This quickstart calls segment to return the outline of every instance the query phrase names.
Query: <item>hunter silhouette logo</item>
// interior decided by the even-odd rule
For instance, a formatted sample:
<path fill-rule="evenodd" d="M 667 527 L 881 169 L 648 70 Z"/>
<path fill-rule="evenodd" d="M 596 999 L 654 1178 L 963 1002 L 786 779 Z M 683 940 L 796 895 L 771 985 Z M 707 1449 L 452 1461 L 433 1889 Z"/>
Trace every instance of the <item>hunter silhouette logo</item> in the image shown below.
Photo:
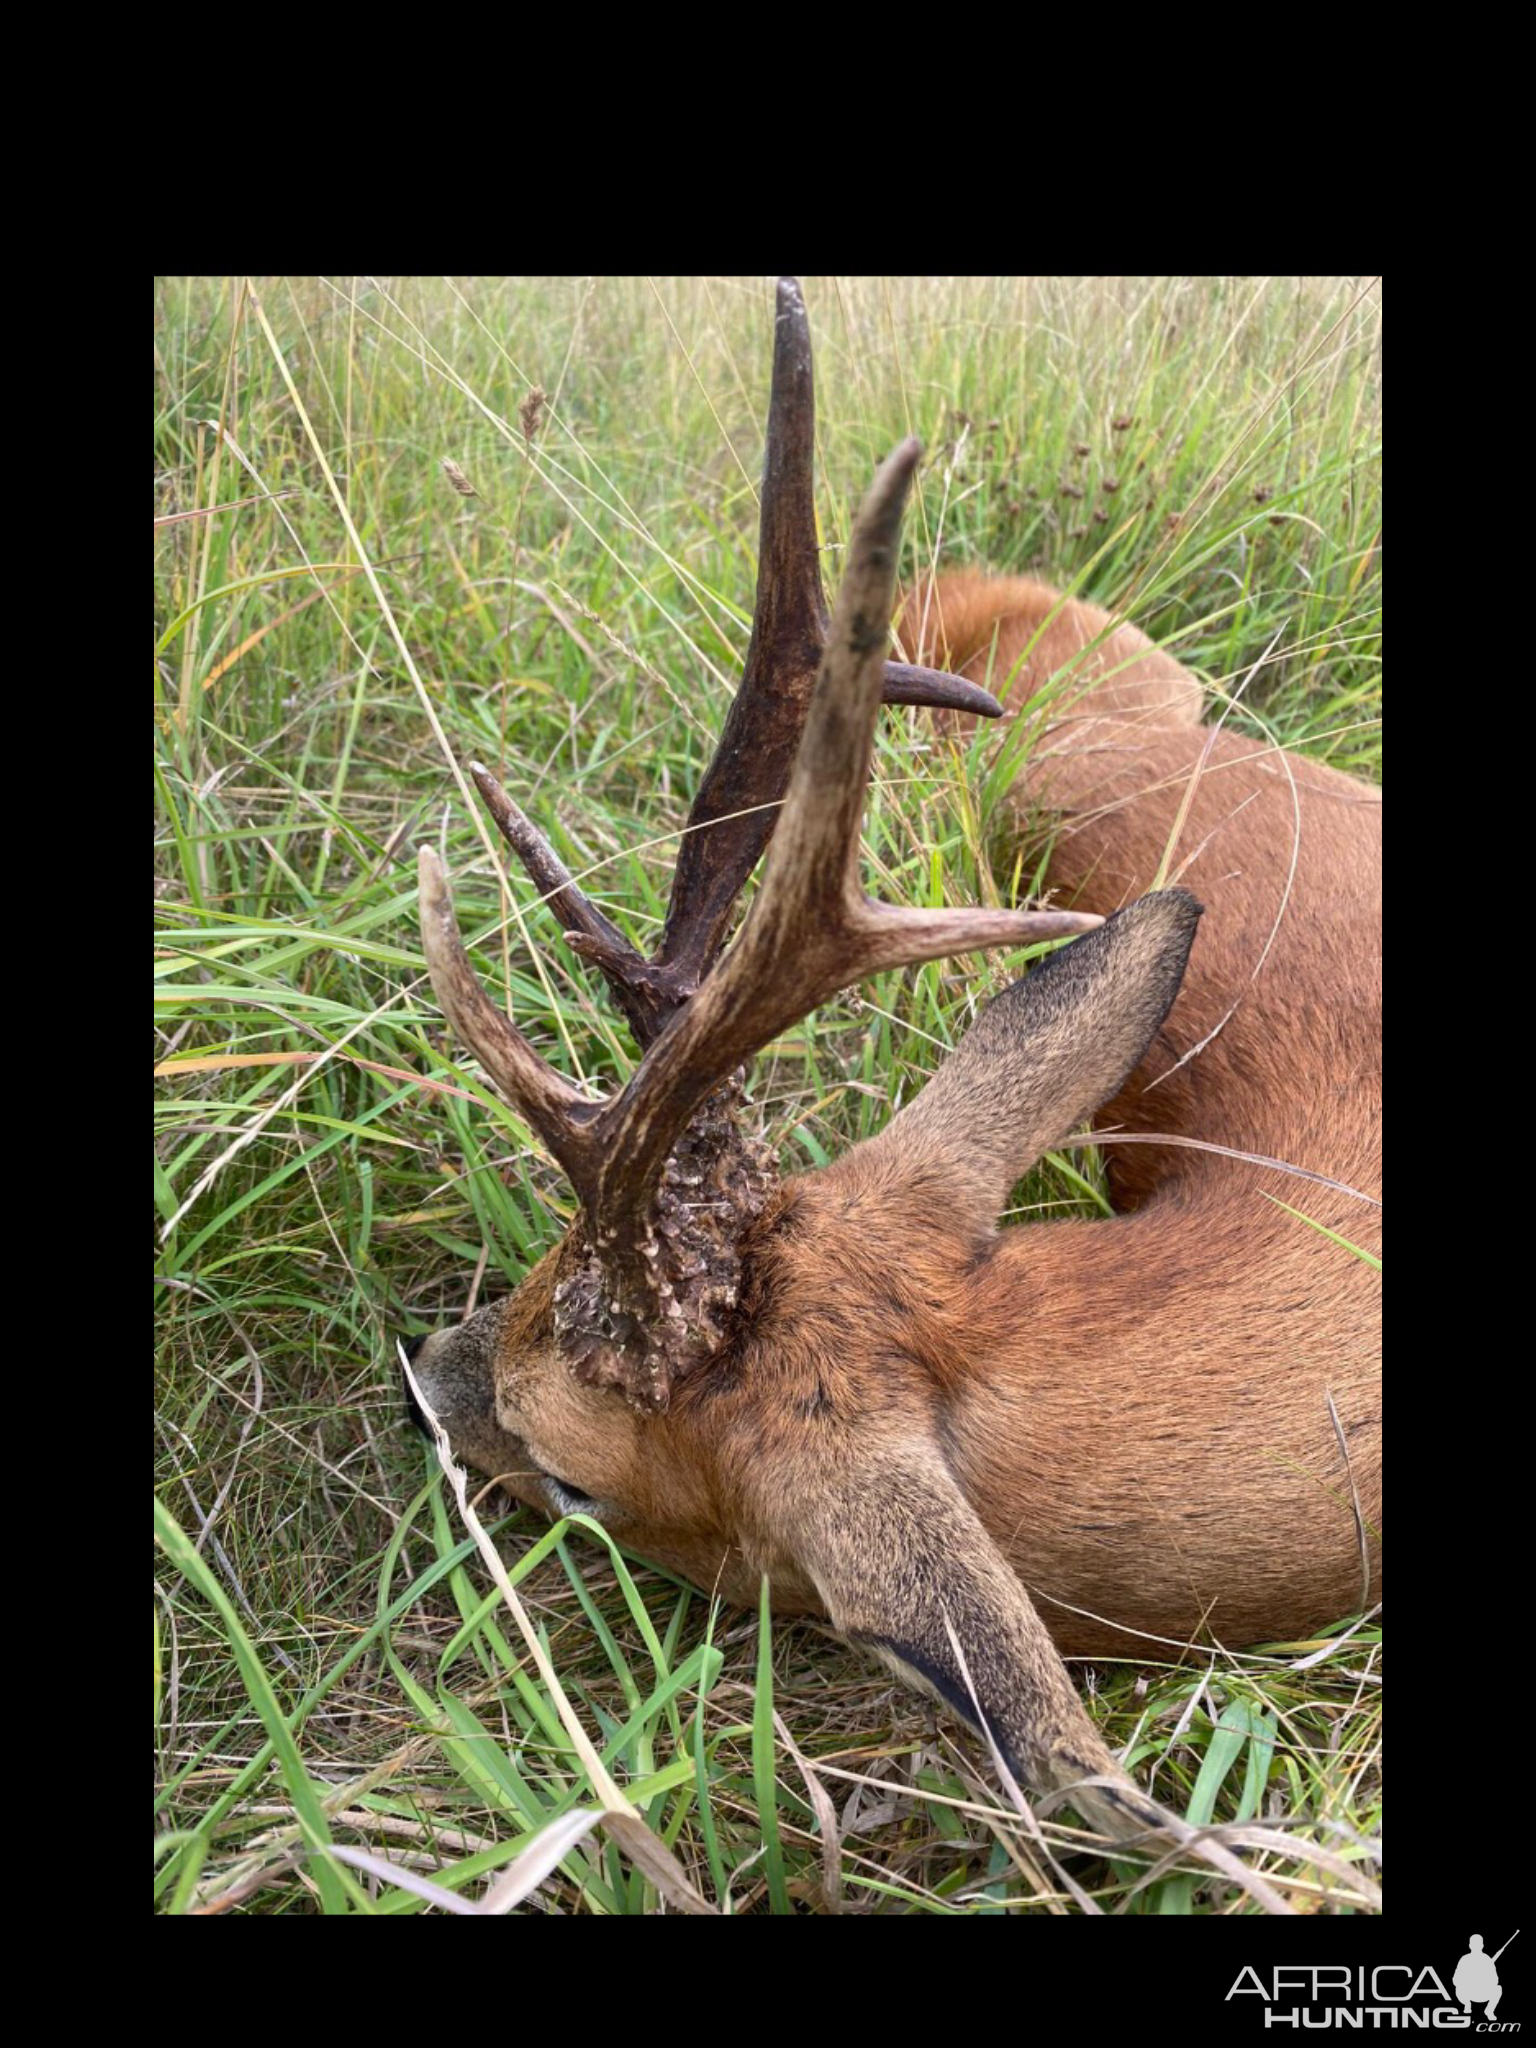
<path fill-rule="evenodd" d="M 1502 1992 L 1497 1966 L 1498 1961 L 1518 1933 L 1518 1928 L 1492 1957 L 1484 1953 L 1484 1939 L 1479 1933 L 1470 1935 L 1468 1950 L 1457 1963 L 1453 1978 L 1453 1987 L 1465 2013 L 1469 2014 L 1474 2003 L 1484 2003 L 1484 2020 L 1490 2022 L 1495 2019 Z"/>

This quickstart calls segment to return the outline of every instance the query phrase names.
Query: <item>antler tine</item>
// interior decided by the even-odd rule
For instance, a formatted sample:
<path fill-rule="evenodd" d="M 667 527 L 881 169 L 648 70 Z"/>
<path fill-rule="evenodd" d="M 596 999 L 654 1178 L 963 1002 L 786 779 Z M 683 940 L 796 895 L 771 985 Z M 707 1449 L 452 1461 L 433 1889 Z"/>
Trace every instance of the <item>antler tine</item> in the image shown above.
<path fill-rule="evenodd" d="M 749 1056 L 840 988 L 885 968 L 998 945 L 1015 945 L 1082 933 L 1103 921 L 1084 914 L 971 910 L 951 912 L 901 910 L 870 901 L 858 880 L 859 837 L 878 709 L 882 698 L 901 515 L 921 448 L 909 439 L 882 466 L 858 516 L 845 577 L 764 879 L 736 943 L 650 1052 L 622 1094 L 597 1120 L 601 1153 L 598 1205 L 601 1241 L 618 1247 L 645 1228 L 646 1211 L 670 1150 L 705 1096 Z"/>
<path fill-rule="evenodd" d="M 444 872 L 433 848 L 423 846 L 419 855 L 419 901 L 424 946 L 432 983 L 443 1012 L 456 1034 L 470 1047 L 505 1100 L 521 1112 L 555 1157 L 590 1214 L 596 1202 L 600 1151 L 594 1127 L 603 1104 L 587 1100 L 540 1058 L 524 1035 L 493 1005 L 481 986 L 466 955 Z"/>
<path fill-rule="evenodd" d="M 670 1013 L 670 1006 L 643 984 L 649 964 L 607 917 L 584 894 L 550 844 L 494 776 L 480 763 L 471 761 L 468 767 L 496 824 L 556 916 L 573 951 L 597 965 L 607 981 L 615 1001 L 642 1046 L 653 1040 Z"/>
<path fill-rule="evenodd" d="M 690 997 L 709 971 L 724 941 L 735 901 L 775 831 L 780 803 L 789 784 L 826 641 L 828 618 L 820 572 L 813 492 L 815 417 L 813 363 L 806 307 L 797 280 L 785 276 L 778 283 L 773 367 L 761 502 L 758 576 L 751 638 L 742 677 L 717 748 L 691 809 L 675 872 L 666 925 L 645 980 L 673 1009 Z M 885 702 L 952 709 L 986 717 L 1000 717 L 1002 708 L 989 693 L 965 679 L 909 664 L 882 663 Z"/>
<path fill-rule="evenodd" d="M 882 701 L 888 705 L 908 705 L 944 709 L 987 718 L 1003 716 L 1003 706 L 990 692 L 965 678 L 911 664 L 886 661 Z"/>
<path fill-rule="evenodd" d="M 705 976 L 723 940 L 735 901 L 775 828 L 777 804 L 788 782 L 825 637 L 827 615 L 819 568 L 813 493 L 815 414 L 813 359 L 805 303 L 795 278 L 778 280 L 772 376 L 760 508 L 758 572 L 751 637 L 743 673 L 712 761 L 692 805 L 675 872 L 667 919 L 653 965 L 667 971 L 677 998 L 685 999 Z"/>

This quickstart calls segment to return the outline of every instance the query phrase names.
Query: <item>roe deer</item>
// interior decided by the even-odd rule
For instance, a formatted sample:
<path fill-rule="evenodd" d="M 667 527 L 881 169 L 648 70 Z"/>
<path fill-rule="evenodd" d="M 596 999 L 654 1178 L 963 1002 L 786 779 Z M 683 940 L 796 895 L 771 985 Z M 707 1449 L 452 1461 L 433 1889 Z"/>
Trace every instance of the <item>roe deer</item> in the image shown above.
<path fill-rule="evenodd" d="M 755 617 L 744 676 L 684 834 L 661 945 L 647 960 L 594 908 L 496 780 L 472 768 L 486 802 L 580 955 L 601 970 L 644 1055 L 621 1093 L 593 1101 L 553 1072 L 485 995 L 465 956 L 436 854 L 421 851 L 421 916 L 434 988 L 456 1035 L 546 1144 L 579 1195 L 583 1219 L 511 1295 L 413 1347 L 414 1374 L 459 1455 L 547 1514 L 590 1513 L 638 1552 L 747 1604 L 767 1573 L 776 1612 L 818 1614 L 988 1729 L 1021 1783 L 1060 1792 L 1111 1835 L 1189 1838 L 1117 1765 L 1075 1696 L 1061 1653 L 1134 1653 L 1145 1640 L 1242 1644 L 1316 1629 L 1379 1597 L 1380 1470 L 1377 1278 L 1337 1237 L 1372 1244 L 1379 1173 L 1379 802 L 1366 786 L 1242 735 L 1201 727 L 1198 683 L 1134 629 L 1037 585 L 952 576 L 907 602 L 913 656 L 969 671 L 971 680 L 887 661 L 900 515 L 920 450 L 908 441 L 880 469 L 856 523 L 834 617 L 823 606 L 811 495 L 813 397 L 805 307 L 790 280 L 779 288 Z M 881 699 L 996 715 L 978 675 L 1039 681 L 1065 668 L 1077 696 L 1053 695 L 1013 802 L 1022 828 L 1042 809 L 1056 822 L 1050 879 L 1072 911 L 897 911 L 865 896 L 856 872 L 863 800 Z M 742 1063 L 840 988 L 893 965 L 1085 932 L 991 1002 L 921 1094 L 832 1166 L 785 1181 L 737 1122 Z M 997 1227 L 1018 1178 L 1098 1112 L 1130 1140 L 1108 1154 L 1115 1217 Z M 766 846 L 766 874 L 728 951 L 732 907 Z M 1273 1161 L 1313 1170 L 1303 1200 Z M 1162 886 L 1170 864 L 1198 893 Z"/>

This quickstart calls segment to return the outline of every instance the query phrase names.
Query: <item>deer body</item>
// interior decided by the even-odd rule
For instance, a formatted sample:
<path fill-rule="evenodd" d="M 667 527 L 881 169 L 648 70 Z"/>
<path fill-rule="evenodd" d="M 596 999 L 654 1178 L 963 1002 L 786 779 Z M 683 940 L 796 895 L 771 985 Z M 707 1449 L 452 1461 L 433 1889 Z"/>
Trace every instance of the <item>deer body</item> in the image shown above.
<path fill-rule="evenodd" d="M 1055 1639 L 1066 1652 L 1134 1652 L 1127 1628 L 1186 1642 L 1205 1632 L 1229 1646 L 1309 1632 L 1380 1595 L 1380 1280 L 1369 1266 L 1276 1204 L 1275 1197 L 1365 1250 L 1380 1252 L 1380 1210 L 1346 1195 L 1199 1150 L 1138 1144 L 1107 1148 L 1115 1220 L 1032 1225 L 1005 1232 L 969 1287 L 959 1321 L 982 1368 L 965 1376 L 954 1430 L 967 1492 L 1039 1601 Z M 1155 886 L 1165 860 L 1206 906 L 1180 994 L 1145 1061 L 1096 1121 L 1139 1136 L 1167 1132 L 1307 1168 L 1373 1197 L 1381 1188 L 1381 800 L 1375 788 L 1249 737 L 1199 726 L 1199 686 L 1134 629 L 1037 584 L 959 575 L 927 593 L 922 653 L 1030 696 L 1046 660 L 1071 683 L 1041 716 L 1045 730 L 1010 801 L 1022 828 L 1042 814 L 1056 827 L 1049 879 L 1065 901 L 1108 913 Z"/>
<path fill-rule="evenodd" d="M 595 1513 L 639 1552 L 746 1603 L 767 1573 L 778 1610 L 820 1614 L 990 1730 L 1021 1781 L 1058 1788 L 1111 1833 L 1188 1835 L 1117 1768 L 1078 1703 L 1060 1653 L 1124 1654 L 1216 1640 L 1232 1647 L 1325 1627 L 1377 1595 L 1380 1493 L 1378 1278 L 1333 1235 L 1372 1249 L 1380 1171 L 1379 800 L 1350 779 L 1240 735 L 1201 728 L 1198 682 L 1131 627 L 1034 584 L 948 578 L 906 608 L 916 654 L 1010 688 L 1040 726 L 1011 803 L 1017 833 L 1053 830 L 1052 887 L 1091 930 L 989 1004 L 935 1077 L 875 1138 L 758 1198 L 755 1156 L 712 1138 L 722 1096 L 710 1096 L 661 1182 L 621 1178 L 634 1158 L 663 1159 L 696 1106 L 742 1056 L 858 971 L 1069 928 L 1033 913 L 899 913 L 868 903 L 856 886 L 858 820 L 894 588 L 894 515 L 914 456 L 906 450 L 883 470 L 862 516 L 835 620 L 808 594 L 799 638 L 827 646 L 761 892 L 722 964 L 723 912 L 705 941 L 678 887 L 665 952 L 644 964 L 568 890 L 560 904 L 649 1049 L 626 1094 L 601 1109 L 562 1090 L 472 983 L 433 858 L 422 859 L 427 953 L 449 1017 L 573 1174 L 587 1216 L 511 1296 L 418 1347 L 415 1369 L 457 1452 L 547 1513 Z M 1126 1143 L 1108 1152 L 1114 1217 L 996 1227 L 1021 1172 L 1095 1113 L 1118 1133 L 1220 1146 Z M 774 533 L 775 429 L 771 423 L 762 561 L 814 562 L 814 530 Z M 774 613 L 760 589 L 758 621 L 733 723 L 761 719 L 752 666 L 770 655 Z M 903 700 L 975 708 L 932 671 L 901 669 Z M 781 286 L 775 409 L 785 348 L 803 334 L 798 294 Z M 731 1218 L 724 1262 L 686 1236 L 701 1215 Z M 531 829 L 488 776 L 481 780 L 510 840 Z M 1231 1152 L 1310 1170 L 1300 1181 Z M 686 959 L 698 994 L 666 979 Z M 593 1132 L 631 1134 L 602 1155 Z M 865 762 L 850 800 L 846 762 Z"/>

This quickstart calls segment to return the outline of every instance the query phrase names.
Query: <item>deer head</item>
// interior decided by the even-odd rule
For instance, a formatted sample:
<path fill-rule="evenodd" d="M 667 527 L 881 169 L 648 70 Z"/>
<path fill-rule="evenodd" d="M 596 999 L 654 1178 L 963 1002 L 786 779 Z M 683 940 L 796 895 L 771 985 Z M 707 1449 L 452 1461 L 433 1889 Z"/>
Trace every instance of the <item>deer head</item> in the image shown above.
<path fill-rule="evenodd" d="M 1115 1092 L 1139 1060 L 1177 993 L 1199 907 L 1177 890 L 1150 897 L 1108 920 L 1064 911 L 893 909 L 866 896 L 857 874 L 861 817 L 880 704 L 894 700 L 995 715 L 999 707 L 971 683 L 887 661 L 902 509 L 921 450 L 909 440 L 881 466 L 858 517 L 834 614 L 822 602 L 811 492 L 813 408 L 809 335 L 798 287 L 780 283 L 755 614 L 744 676 L 687 824 L 660 946 L 647 959 L 589 902 L 505 790 L 479 765 L 471 770 L 498 825 L 560 918 L 570 946 L 603 975 L 642 1052 L 630 1081 L 609 1100 L 589 1099 L 551 1069 L 485 995 L 466 957 L 436 854 L 420 853 L 421 916 L 433 985 L 452 1030 L 548 1147 L 580 1199 L 581 1221 L 510 1296 L 414 1348 L 414 1373 L 460 1455 L 547 1515 L 588 1512 L 638 1551 L 747 1601 L 767 1572 L 780 1610 L 820 1612 L 991 1729 L 1016 1772 L 1039 1787 L 1101 1780 L 1078 1800 L 1119 1833 L 1163 1820 L 1114 1766 L 1082 1712 L 1047 1631 L 948 1468 L 943 1389 L 967 1351 L 967 1300 L 1019 1175 Z M 895 965 L 1085 934 L 994 1000 L 935 1078 L 880 1134 L 825 1170 L 779 1184 L 769 1156 L 739 1128 L 740 1071 L 756 1052 L 838 990 Z M 766 848 L 766 871 L 733 944 L 725 946 L 737 898 Z"/>

